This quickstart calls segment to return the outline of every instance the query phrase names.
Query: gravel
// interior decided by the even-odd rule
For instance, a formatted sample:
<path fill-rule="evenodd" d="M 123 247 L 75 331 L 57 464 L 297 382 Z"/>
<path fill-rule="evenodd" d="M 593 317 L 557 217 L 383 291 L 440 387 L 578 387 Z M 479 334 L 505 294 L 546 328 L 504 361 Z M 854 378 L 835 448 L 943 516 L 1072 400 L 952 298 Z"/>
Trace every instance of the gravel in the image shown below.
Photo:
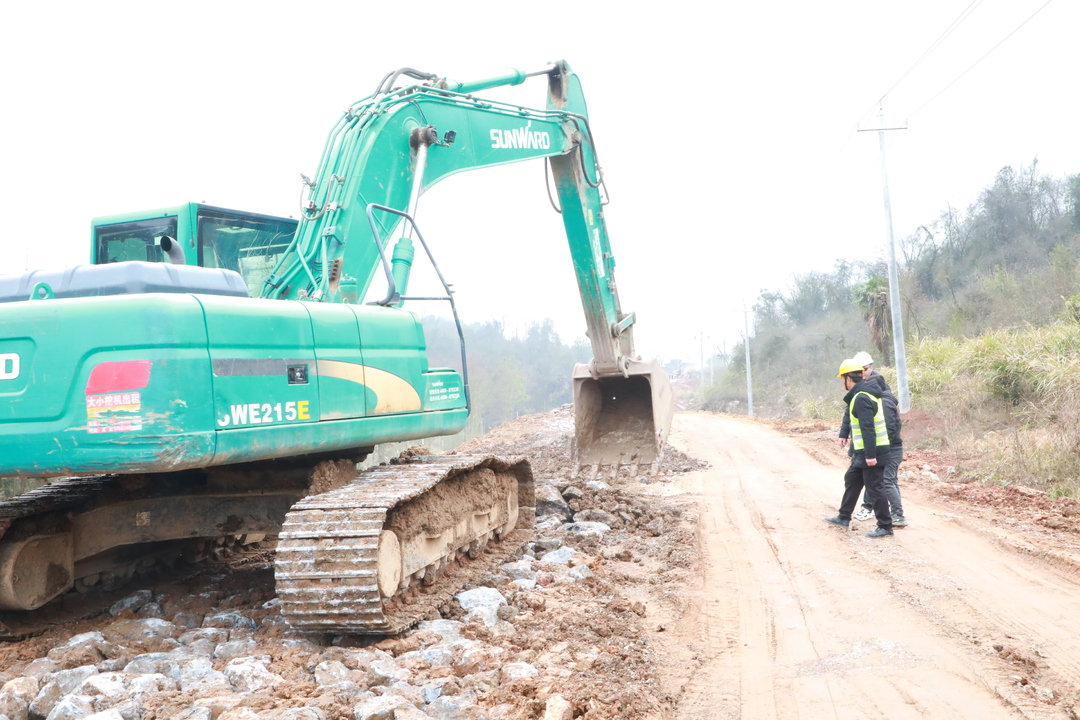
<path fill-rule="evenodd" d="M 518 558 L 480 575 L 437 615 L 398 637 L 369 642 L 347 637 L 330 638 L 293 631 L 281 616 L 268 563 L 227 566 L 216 575 L 203 575 L 176 585 L 135 591 L 111 607 L 108 614 L 0 648 L 0 714 L 12 720 L 339 720 L 346 718 L 512 720 L 531 718 L 660 718 L 671 708 L 658 689 L 647 639 L 645 608 L 623 597 L 628 588 L 668 582 L 679 572 L 687 573 L 694 543 L 679 512 L 656 498 L 639 496 L 632 477 L 591 481 L 571 480 L 566 466 L 572 426 L 566 412 L 518 419 L 513 443 L 494 452 L 537 457 L 537 508 L 542 522 Z M 555 424 L 554 429 L 531 430 L 537 422 Z"/>

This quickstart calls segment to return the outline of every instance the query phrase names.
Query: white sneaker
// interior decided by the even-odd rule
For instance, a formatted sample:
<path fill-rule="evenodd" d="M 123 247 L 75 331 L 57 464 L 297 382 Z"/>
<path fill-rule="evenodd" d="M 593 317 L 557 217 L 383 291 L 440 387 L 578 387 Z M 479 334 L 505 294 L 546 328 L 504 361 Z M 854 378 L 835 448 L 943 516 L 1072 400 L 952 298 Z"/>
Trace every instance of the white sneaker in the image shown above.
<path fill-rule="evenodd" d="M 859 521 L 864 521 L 869 520 L 874 517 L 874 510 L 864 507 L 862 507 L 853 515 L 853 519 Z"/>

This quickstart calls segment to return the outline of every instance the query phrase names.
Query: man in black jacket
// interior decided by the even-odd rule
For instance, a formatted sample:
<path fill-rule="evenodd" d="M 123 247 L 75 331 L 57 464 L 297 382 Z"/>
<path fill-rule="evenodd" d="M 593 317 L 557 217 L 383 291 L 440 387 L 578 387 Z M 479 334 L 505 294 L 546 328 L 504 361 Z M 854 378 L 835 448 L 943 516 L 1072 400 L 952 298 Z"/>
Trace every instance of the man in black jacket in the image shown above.
<path fill-rule="evenodd" d="M 866 488 L 872 500 L 878 527 L 866 535 L 872 539 L 894 535 L 888 502 L 883 489 L 883 475 L 889 452 L 889 440 L 882 401 L 877 383 L 863 378 L 863 366 L 850 359 L 842 362 L 838 375 L 842 380 L 847 393 L 844 400 L 851 418 L 852 461 L 845 475 L 845 489 L 838 515 L 824 520 L 840 527 L 849 527 L 851 518 L 861 492 Z"/>
<path fill-rule="evenodd" d="M 866 351 L 856 353 L 853 359 L 855 363 L 864 366 L 864 378 L 877 384 L 884 408 L 886 424 L 890 442 L 890 450 L 888 459 L 885 463 L 883 480 L 885 494 L 890 506 L 890 512 L 894 527 L 907 528 L 898 481 L 898 468 L 903 459 L 903 445 L 901 435 L 901 422 L 898 410 L 898 402 L 884 378 L 873 369 L 873 359 Z M 874 516 L 872 499 L 864 489 L 861 507 L 855 512 L 853 519 L 861 521 L 868 520 Z M 850 417 L 846 408 L 840 431 L 840 443 L 843 448 L 850 435 Z"/>

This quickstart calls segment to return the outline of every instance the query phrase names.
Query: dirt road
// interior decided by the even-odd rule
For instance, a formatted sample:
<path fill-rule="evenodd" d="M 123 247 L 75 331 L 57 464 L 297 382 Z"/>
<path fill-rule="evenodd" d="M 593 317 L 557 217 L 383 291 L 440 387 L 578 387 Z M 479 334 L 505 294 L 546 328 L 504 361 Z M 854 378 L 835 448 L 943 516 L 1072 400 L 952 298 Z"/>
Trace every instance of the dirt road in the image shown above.
<path fill-rule="evenodd" d="M 42 635 L 0 645 L 0 718 L 78 717 L 113 710 L 126 720 L 346 720 L 389 717 L 384 703 L 396 703 L 393 717 L 506 720 L 573 716 L 582 720 L 773 719 L 842 720 L 907 718 L 1080 720 L 1080 587 L 1080 500 L 1050 497 L 1036 489 L 965 482 L 941 451 L 912 452 L 917 471 L 904 482 L 905 509 L 912 526 L 883 541 L 863 537 L 871 522 L 847 532 L 821 521 L 837 511 L 845 462 L 828 424 L 804 419 L 756 422 L 737 417 L 686 413 L 676 416 L 670 450 L 657 477 L 638 476 L 629 466 L 599 482 L 580 477 L 572 454 L 573 416 L 570 406 L 517 419 L 469 442 L 463 451 L 528 457 L 544 502 L 535 531 L 516 561 L 477 575 L 469 587 L 501 601 L 491 617 L 476 616 L 458 600 L 441 607 L 435 622 L 381 642 L 307 635 L 289 628 L 274 597 L 273 542 L 215 560 L 194 576 L 133 587 L 122 608 L 55 626 Z M 81 595 L 66 596 L 78 611 Z"/>
<path fill-rule="evenodd" d="M 686 591 L 685 603 L 650 607 L 650 619 L 666 626 L 653 636 L 664 678 L 682 718 L 808 719 L 907 718 L 1078 718 L 1072 708 L 1080 681 L 1080 584 L 1074 567 L 1018 553 L 997 527 L 943 510 L 914 493 L 904 496 L 910 527 L 883 541 L 864 537 L 874 523 L 854 523 L 852 532 L 828 525 L 821 520 L 836 513 L 842 489 L 843 459 L 758 423 L 728 416 L 679 414 L 672 431 L 672 445 L 712 465 L 708 470 L 684 474 L 671 484 L 647 486 L 652 492 L 701 498 L 700 541 L 705 560 L 704 581 Z"/>

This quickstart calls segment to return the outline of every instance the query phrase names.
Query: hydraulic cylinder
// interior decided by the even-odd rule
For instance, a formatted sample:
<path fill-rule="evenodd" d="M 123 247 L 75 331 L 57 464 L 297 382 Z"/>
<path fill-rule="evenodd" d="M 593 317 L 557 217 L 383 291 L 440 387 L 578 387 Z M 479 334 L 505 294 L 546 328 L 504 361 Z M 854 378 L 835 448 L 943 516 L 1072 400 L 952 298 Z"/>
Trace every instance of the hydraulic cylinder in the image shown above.
<path fill-rule="evenodd" d="M 394 280 L 396 292 L 403 297 L 407 292 L 408 284 L 411 272 L 411 267 L 415 253 L 413 241 L 407 237 L 402 237 L 396 242 L 392 257 L 392 275 Z M 396 306 L 400 307 L 402 303 L 398 302 Z"/>

